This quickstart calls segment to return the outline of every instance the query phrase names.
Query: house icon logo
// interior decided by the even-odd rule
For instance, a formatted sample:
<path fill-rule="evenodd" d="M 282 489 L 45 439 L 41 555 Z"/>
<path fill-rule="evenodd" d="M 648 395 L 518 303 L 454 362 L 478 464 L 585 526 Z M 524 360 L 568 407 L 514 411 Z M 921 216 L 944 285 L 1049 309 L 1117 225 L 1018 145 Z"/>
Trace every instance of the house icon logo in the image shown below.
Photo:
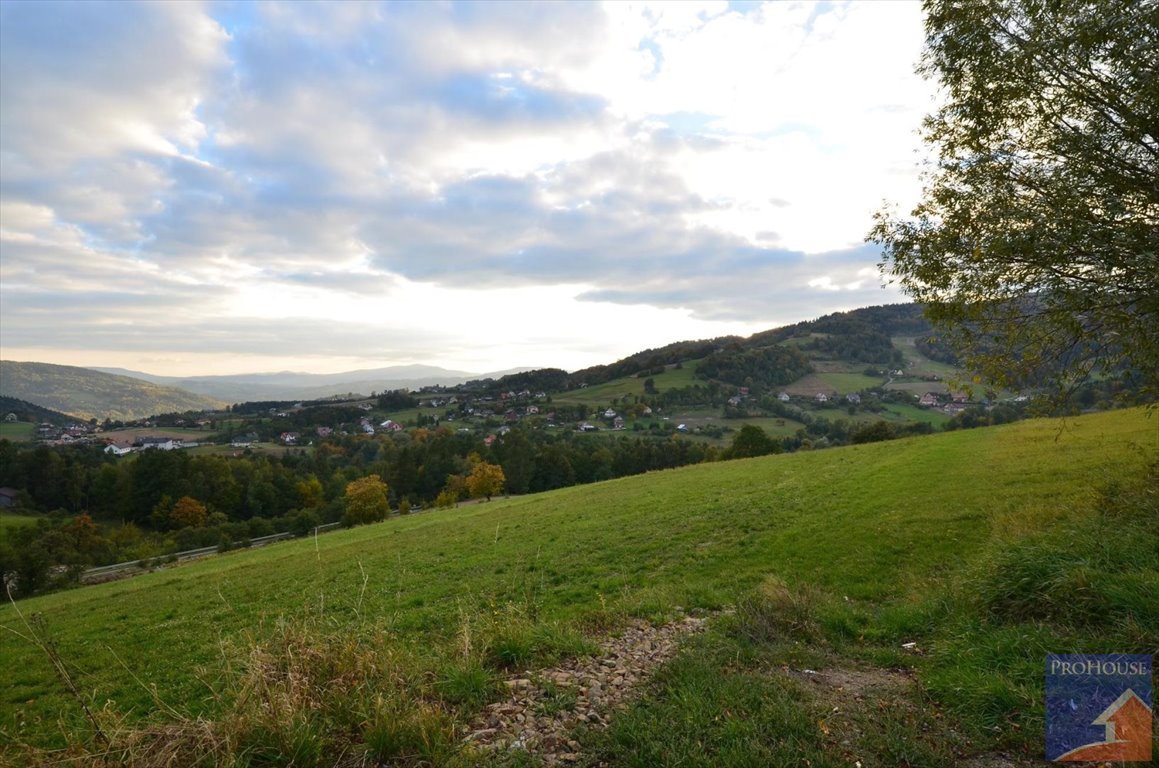
<path fill-rule="evenodd" d="M 1115 654 L 1111 655 L 1049 655 L 1046 665 L 1046 758 L 1056 762 L 1087 762 L 1091 761 L 1150 762 L 1152 758 L 1153 689 L 1151 674 L 1151 657 L 1146 655 Z"/>

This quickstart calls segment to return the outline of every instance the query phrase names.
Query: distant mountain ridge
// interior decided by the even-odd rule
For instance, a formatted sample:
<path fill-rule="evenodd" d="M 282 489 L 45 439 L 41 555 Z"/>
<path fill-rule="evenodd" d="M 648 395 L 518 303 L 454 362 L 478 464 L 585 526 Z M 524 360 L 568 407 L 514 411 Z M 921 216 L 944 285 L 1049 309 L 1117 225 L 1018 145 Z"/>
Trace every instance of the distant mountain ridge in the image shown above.
<path fill-rule="evenodd" d="M 130 377 L 230 402 L 296 399 L 317 399 L 351 393 L 364 394 L 407 388 L 414 389 L 426 386 L 453 386 L 476 378 L 495 378 L 528 370 L 524 367 L 483 374 L 447 369 L 435 366 L 414 364 L 370 369 L 361 369 L 330 374 L 319 374 L 290 371 L 190 377 L 159 376 L 120 368 L 93 368 L 100 372 Z"/>
<path fill-rule="evenodd" d="M 85 368 L 44 363 L 9 361 L 0 361 L 0 395 L 24 401 L 38 406 L 88 419 L 134 420 L 161 413 L 209 410 L 223 407 L 226 403 L 218 399 L 125 376 L 113 375 Z"/>

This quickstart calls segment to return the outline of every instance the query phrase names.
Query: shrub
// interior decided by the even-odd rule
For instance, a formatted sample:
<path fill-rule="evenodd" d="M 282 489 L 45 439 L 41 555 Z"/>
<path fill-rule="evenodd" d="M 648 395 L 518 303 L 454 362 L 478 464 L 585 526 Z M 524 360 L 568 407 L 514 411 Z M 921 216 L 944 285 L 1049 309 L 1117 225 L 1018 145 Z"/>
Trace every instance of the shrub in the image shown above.
<path fill-rule="evenodd" d="M 804 586 L 794 589 L 777 577 L 770 576 L 754 591 L 737 602 L 735 621 L 736 633 L 751 642 L 772 642 L 785 639 L 813 640 L 819 636 L 817 612 L 821 597 L 820 592 L 812 587 Z"/>

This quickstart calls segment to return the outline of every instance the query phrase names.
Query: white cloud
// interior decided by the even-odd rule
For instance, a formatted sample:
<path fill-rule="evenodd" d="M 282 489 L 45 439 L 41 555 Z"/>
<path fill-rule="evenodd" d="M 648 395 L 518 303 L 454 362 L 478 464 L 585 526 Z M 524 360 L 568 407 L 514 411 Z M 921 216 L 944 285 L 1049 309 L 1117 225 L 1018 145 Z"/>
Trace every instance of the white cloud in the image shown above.
<path fill-rule="evenodd" d="M 563 364 L 570 348 L 586 365 L 680 338 L 748 332 L 850 306 L 897 299 L 878 288 L 873 253 L 859 244 L 881 199 L 908 201 L 917 193 L 911 154 L 930 90 L 911 73 L 922 40 L 916 3 L 769 3 L 742 15 L 721 2 L 572 4 L 380 3 L 209 5 L 189 3 L 0 5 L 0 257 L 0 347 L 9 350 L 128 350 L 152 360 L 208 360 L 209 351 L 281 359 L 288 344 L 313 360 L 431 361 L 492 369 L 518 364 Z M 477 332 L 482 322 L 505 330 L 501 336 Z"/>

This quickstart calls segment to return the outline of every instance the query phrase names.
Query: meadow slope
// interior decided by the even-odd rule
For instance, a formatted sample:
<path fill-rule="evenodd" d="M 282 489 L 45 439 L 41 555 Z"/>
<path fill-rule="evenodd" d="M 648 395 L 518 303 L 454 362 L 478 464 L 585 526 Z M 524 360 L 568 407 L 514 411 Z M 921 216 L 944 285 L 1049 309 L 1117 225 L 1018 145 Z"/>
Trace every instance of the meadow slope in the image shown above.
<path fill-rule="evenodd" d="M 269 638 L 288 623 L 310 623 L 337 634 L 368 636 L 437 666 L 458 654 L 466 627 L 502 634 L 504 625 L 526 627 L 534 638 L 565 637 L 616 624 L 618 616 L 669 617 L 679 611 L 708 612 L 743 603 L 770 581 L 812 593 L 823 628 L 817 642 L 831 649 L 848 639 L 850 658 L 903 664 L 888 651 L 905 632 L 933 643 L 950 620 L 940 603 L 1000 547 L 1092 516 L 1115 478 L 1140 477 L 1159 457 L 1159 413 L 1133 409 L 1063 420 L 1042 420 L 858 446 L 701 465 L 546 493 L 424 513 L 310 539 L 230 554 L 121 581 L 40 597 L 0 608 L 0 729 L 12 744 L 53 744 L 82 720 L 76 701 L 65 693 L 46 655 L 28 639 L 32 615 L 52 639 L 84 696 L 136 719 L 154 716 L 161 702 L 187 715 L 212 715 L 228 703 L 216 694 L 232 649 Z M 527 663 L 569 644 L 547 640 L 530 646 Z M 614 761 L 630 764 L 620 743 L 601 744 Z M 951 685 L 953 666 L 929 670 L 930 677 Z M 1155 642 L 1152 625 L 1143 623 L 1139 643 Z"/>

